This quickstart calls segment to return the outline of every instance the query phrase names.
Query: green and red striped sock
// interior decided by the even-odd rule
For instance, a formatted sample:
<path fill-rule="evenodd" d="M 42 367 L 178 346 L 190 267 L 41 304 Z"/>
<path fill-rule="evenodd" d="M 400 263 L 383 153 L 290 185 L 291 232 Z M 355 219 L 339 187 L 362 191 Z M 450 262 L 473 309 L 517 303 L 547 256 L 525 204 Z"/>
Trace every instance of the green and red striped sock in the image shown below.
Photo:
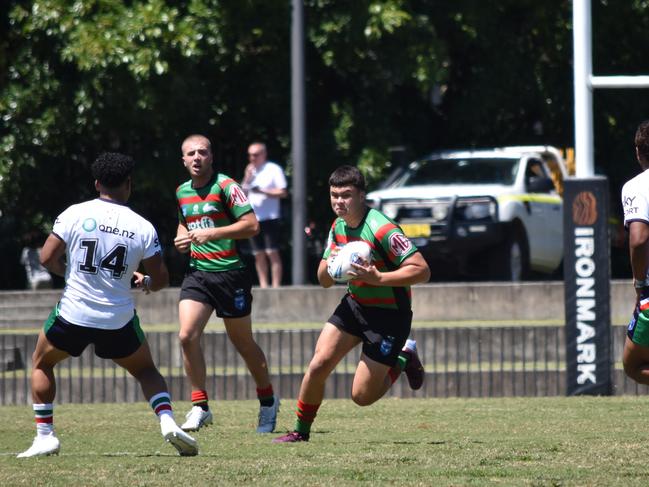
<path fill-rule="evenodd" d="M 315 418 L 320 405 L 321 404 L 308 404 L 304 403 L 300 400 L 298 400 L 296 413 L 297 417 L 295 425 L 295 431 L 307 435 L 311 434 L 310 433 L 311 426 Z"/>
<path fill-rule="evenodd" d="M 256 388 L 257 396 L 261 406 L 266 407 L 273 406 L 274 402 L 274 394 L 272 385 L 270 385 L 265 388 Z"/>
<path fill-rule="evenodd" d="M 151 407 L 154 411 L 157 416 L 160 417 L 165 414 L 173 415 L 170 396 L 168 392 L 163 392 L 156 394 L 149 399 L 149 403 Z"/>
<path fill-rule="evenodd" d="M 408 357 L 405 352 L 401 352 L 398 357 L 397 363 L 388 371 L 388 375 L 390 379 L 392 384 L 396 381 L 407 365 Z"/>
<path fill-rule="evenodd" d="M 33 406 L 37 431 L 37 435 L 40 436 L 48 435 L 53 433 L 53 403 L 44 403 L 38 404 L 34 403 Z"/>
<path fill-rule="evenodd" d="M 193 406 L 197 406 L 201 407 L 205 411 L 209 411 L 208 400 L 208 396 L 206 390 L 192 390 L 191 395 L 191 401 Z"/>

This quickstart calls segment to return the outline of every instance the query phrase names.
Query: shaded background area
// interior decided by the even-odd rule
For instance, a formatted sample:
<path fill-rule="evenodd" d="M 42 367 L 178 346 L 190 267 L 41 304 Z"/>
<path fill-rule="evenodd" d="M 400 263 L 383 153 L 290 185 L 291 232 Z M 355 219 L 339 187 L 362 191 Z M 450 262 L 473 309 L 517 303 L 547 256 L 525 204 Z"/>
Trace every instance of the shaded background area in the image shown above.
<path fill-rule="evenodd" d="M 173 283 L 179 283 L 186 262 L 171 248 L 177 222 L 173 189 L 187 178 L 180 161 L 180 143 L 188 133 L 202 132 L 213 140 L 217 169 L 240 180 L 246 161 L 246 147 L 251 140 L 266 140 L 271 158 L 284 166 L 290 181 L 290 2 L 283 0 L 104 1 L 8 0 L 0 13 L 0 253 L 0 289 L 25 288 L 24 272 L 18 260 L 25 235 L 34 228 L 46 235 L 56 215 L 70 204 L 95 196 L 88 167 L 98 153 L 107 150 L 130 153 L 138 161 L 131 206 L 155 224 L 164 245 Z M 390 148 L 404 147 L 406 160 L 440 148 L 486 147 L 540 143 L 569 148 L 573 140 L 571 1 L 502 0 L 481 2 L 428 0 L 359 0 L 351 3 L 334 0 L 306 0 L 305 4 L 307 109 L 308 219 L 314 226 L 309 258 L 311 268 L 332 217 L 327 201 L 327 175 L 343 162 L 360 166 L 373 188 L 394 164 Z M 633 134 L 638 123 L 649 116 L 649 95 L 639 90 L 608 90 L 594 94 L 596 172 L 609 176 L 613 216 L 621 216 L 619 193 L 623 182 L 638 172 L 633 149 Z M 593 1 L 593 56 L 596 75 L 649 73 L 649 55 L 644 47 L 649 15 L 644 0 Z M 614 250 L 614 277 L 628 274 L 624 251 L 617 257 Z M 290 273 L 290 241 L 282 250 L 286 279 Z M 290 206 L 286 204 L 286 236 L 290 235 Z"/>

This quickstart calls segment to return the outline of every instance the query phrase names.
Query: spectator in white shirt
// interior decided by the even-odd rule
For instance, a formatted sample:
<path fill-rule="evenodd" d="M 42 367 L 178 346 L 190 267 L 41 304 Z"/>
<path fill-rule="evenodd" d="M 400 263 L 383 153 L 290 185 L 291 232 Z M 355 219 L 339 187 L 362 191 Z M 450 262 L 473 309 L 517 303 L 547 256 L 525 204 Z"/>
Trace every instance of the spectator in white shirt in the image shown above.
<path fill-rule="evenodd" d="M 282 278 L 282 261 L 279 253 L 280 211 L 280 199 L 287 196 L 287 184 L 283 169 L 277 164 L 267 160 L 267 150 L 265 144 L 260 142 L 253 142 L 248 149 L 248 158 L 249 162 L 245 169 L 242 186 L 248 195 L 249 200 L 260 223 L 260 233 L 250 240 L 255 259 L 255 264 L 261 288 L 269 287 L 269 283 L 275 288 L 280 286 Z"/>

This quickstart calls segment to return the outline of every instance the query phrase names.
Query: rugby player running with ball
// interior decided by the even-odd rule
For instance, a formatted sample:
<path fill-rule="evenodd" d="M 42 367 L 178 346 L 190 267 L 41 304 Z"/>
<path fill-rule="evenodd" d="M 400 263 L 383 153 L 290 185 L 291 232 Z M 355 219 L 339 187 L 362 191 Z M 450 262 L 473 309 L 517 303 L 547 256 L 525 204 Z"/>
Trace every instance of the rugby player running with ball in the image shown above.
<path fill-rule="evenodd" d="M 328 273 L 328 259 L 332 259 L 340 247 L 351 241 L 365 240 L 372 248 L 372 263 L 353 264 L 355 278 L 349 281 L 347 293 L 323 328 L 316 345 L 314 354 L 302 382 L 297 403 L 297 416 L 294 431 L 274 439 L 274 443 L 309 441 L 311 427 L 323 399 L 326 379 L 346 354 L 362 342 L 362 351 L 352 384 L 351 398 L 359 406 L 369 406 L 381 398 L 404 370 L 412 390 L 421 388 L 424 378 L 424 371 L 418 356 L 415 341 L 409 339 L 412 318 L 410 286 L 429 281 L 430 269 L 421 254 L 396 224 L 380 212 L 367 207 L 365 201 L 365 179 L 356 167 L 340 166 L 329 178 L 331 206 L 336 216 L 329 234 L 328 243 L 317 271 L 319 283 L 327 289 L 336 283 Z"/>

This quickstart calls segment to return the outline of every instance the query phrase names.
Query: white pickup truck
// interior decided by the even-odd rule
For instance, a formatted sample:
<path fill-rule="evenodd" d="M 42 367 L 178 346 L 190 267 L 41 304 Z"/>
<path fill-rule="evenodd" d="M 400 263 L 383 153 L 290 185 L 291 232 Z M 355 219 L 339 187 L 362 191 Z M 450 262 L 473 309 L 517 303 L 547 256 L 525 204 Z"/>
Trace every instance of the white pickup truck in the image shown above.
<path fill-rule="evenodd" d="M 563 180 L 568 173 L 560 150 L 549 146 L 519 146 L 477 150 L 436 152 L 395 170 L 379 188 L 367 195 L 368 203 L 394 220 L 420 249 L 431 265 L 433 272 L 450 270 L 456 275 L 468 277 L 482 276 L 497 280 L 519 281 L 529 276 L 531 271 L 550 274 L 560 269 L 563 256 L 562 200 Z"/>

